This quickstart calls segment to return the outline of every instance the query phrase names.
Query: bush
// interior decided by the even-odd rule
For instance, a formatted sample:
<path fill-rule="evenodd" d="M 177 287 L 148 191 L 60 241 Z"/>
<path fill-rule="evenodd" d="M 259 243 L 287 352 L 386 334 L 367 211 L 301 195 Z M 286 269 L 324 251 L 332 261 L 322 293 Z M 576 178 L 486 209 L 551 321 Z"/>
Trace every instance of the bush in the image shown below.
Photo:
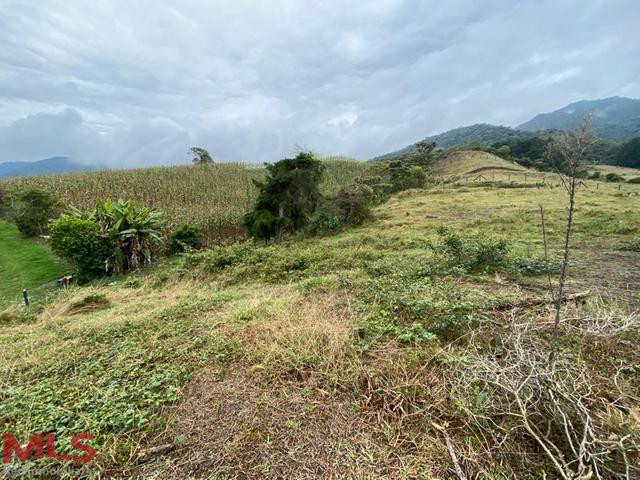
<path fill-rule="evenodd" d="M 629 178 L 628 183 L 635 184 L 640 184 L 640 177 L 636 177 L 631 179 L 630 180 Z"/>
<path fill-rule="evenodd" d="M 400 161 L 390 162 L 388 166 L 389 173 L 393 187 L 393 191 L 397 192 L 413 188 L 421 188 L 425 185 L 426 179 L 426 174 L 423 168 L 417 165 L 408 165 Z"/>
<path fill-rule="evenodd" d="M 594 172 L 590 174 L 588 178 L 591 179 L 596 180 L 601 178 L 601 176 L 602 176 L 600 171 L 594 171 Z"/>
<path fill-rule="evenodd" d="M 29 237 L 46 234 L 49 221 L 61 214 L 62 206 L 58 198 L 54 195 L 46 191 L 38 189 L 30 189 L 18 194 L 14 208 L 13 214 L 13 218 L 20 232 Z"/>
<path fill-rule="evenodd" d="M 174 254 L 201 248 L 202 244 L 202 231 L 197 225 L 185 224 L 172 233 L 170 243 L 170 252 Z"/>
<path fill-rule="evenodd" d="M 325 235 L 337 232 L 343 225 L 343 223 L 340 219 L 337 214 L 331 211 L 328 211 L 330 207 L 328 209 L 317 212 L 311 220 L 310 219 L 308 230 L 311 235 Z"/>
<path fill-rule="evenodd" d="M 608 182 L 623 182 L 626 180 L 620 175 L 613 172 L 609 173 L 605 176 L 605 180 Z"/>
<path fill-rule="evenodd" d="M 85 220 L 69 216 L 64 216 L 50 224 L 50 240 L 53 251 L 62 257 L 70 260 L 76 265 L 78 282 L 83 283 L 105 273 L 105 264 L 110 252 L 110 247 L 108 242 L 105 238 L 101 237 L 98 224 L 89 220 Z"/>
<path fill-rule="evenodd" d="M 449 266 L 461 268 L 466 272 L 490 271 L 494 270 L 505 265 L 507 256 L 509 249 L 507 242 L 503 240 L 464 238 L 457 233 L 447 228 L 440 226 L 437 231 L 441 238 L 442 244 L 433 248 L 444 255 L 446 261 Z"/>

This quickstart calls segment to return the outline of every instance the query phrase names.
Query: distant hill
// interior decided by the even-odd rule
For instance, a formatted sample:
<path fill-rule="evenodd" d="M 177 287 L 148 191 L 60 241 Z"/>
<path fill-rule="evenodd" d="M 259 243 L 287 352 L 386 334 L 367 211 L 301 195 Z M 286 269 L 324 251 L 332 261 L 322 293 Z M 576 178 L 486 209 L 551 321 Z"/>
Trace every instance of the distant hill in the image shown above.
<path fill-rule="evenodd" d="M 509 161 L 487 152 L 470 150 L 456 150 L 447 153 L 436 162 L 431 168 L 432 173 L 439 176 L 454 175 L 460 175 L 476 173 L 486 173 L 498 171 L 510 171 L 519 172 L 528 170 L 514 162 Z"/>
<path fill-rule="evenodd" d="M 0 163 L 0 178 L 28 176 L 83 171 L 95 170 L 100 167 L 80 163 L 73 160 L 68 157 L 56 156 L 33 162 L 10 162 Z"/>
<path fill-rule="evenodd" d="M 620 97 L 611 97 L 606 99 L 592 100 L 586 100 L 573 103 L 553 112 L 539 114 L 530 120 L 518 126 L 518 129 L 531 132 L 552 129 L 568 129 L 579 123 L 584 113 L 591 111 L 594 113 L 594 127 L 596 135 L 602 138 L 619 142 L 623 142 L 640 135 L 640 99 L 635 99 Z"/>
<path fill-rule="evenodd" d="M 486 145 L 490 145 L 496 142 L 502 142 L 532 137 L 533 133 L 521 131 L 509 127 L 486 124 L 474 124 L 474 125 L 456 128 L 437 135 L 426 137 L 425 140 L 431 141 L 435 141 L 439 147 L 443 148 L 462 147 L 472 147 Z M 399 150 L 373 158 L 371 161 L 382 161 L 392 159 L 407 153 L 415 149 L 414 145 L 410 145 Z"/>
<path fill-rule="evenodd" d="M 530 120 L 514 128 L 484 124 L 477 124 L 453 129 L 437 135 L 426 137 L 425 140 L 436 141 L 440 148 L 466 148 L 490 145 L 497 142 L 506 142 L 534 137 L 535 132 L 570 128 L 579 123 L 585 112 L 593 111 L 595 117 L 594 122 L 595 134 L 602 139 L 620 143 L 640 135 L 640 99 L 634 99 L 622 97 L 611 97 L 606 99 L 578 101 L 554 112 L 538 114 Z M 409 145 L 399 150 L 375 157 L 369 161 L 381 161 L 395 158 L 414 150 L 414 145 Z"/>

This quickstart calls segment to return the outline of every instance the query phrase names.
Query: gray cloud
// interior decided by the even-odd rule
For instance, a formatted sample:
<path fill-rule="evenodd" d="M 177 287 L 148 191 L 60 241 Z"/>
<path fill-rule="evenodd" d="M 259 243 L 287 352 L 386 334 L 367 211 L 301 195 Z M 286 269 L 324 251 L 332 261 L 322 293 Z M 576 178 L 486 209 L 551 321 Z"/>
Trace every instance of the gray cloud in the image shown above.
<path fill-rule="evenodd" d="M 483 121 L 514 126 L 538 112 L 552 110 L 574 100 L 615 95 L 640 96 L 639 36 L 640 12 L 634 0 L 606 0 L 452 1 L 367 0 L 302 2 L 297 0 L 251 1 L 188 1 L 173 3 L 142 0 L 134 2 L 63 0 L 7 1 L 0 6 L 0 160 L 32 160 L 53 155 L 70 155 L 80 160 L 123 166 L 187 162 L 186 149 L 195 144 L 208 147 L 216 159 L 257 162 L 275 160 L 302 145 L 324 154 L 344 154 L 367 158 L 451 127 Z"/>

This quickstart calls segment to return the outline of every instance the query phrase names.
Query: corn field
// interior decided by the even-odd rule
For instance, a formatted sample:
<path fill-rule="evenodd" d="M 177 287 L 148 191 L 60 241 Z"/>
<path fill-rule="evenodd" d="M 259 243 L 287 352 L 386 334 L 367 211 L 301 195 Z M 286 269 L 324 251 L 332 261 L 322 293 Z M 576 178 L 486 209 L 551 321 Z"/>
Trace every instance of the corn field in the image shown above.
<path fill-rule="evenodd" d="M 185 223 L 197 224 L 202 228 L 207 245 L 237 240 L 246 236 L 242 224 L 242 216 L 252 207 L 258 192 L 252 180 L 264 178 L 265 169 L 257 165 L 234 163 L 211 164 L 84 172 L 7 179 L 0 182 L 0 186 L 6 192 L 8 204 L 16 192 L 35 187 L 50 191 L 58 195 L 64 204 L 86 210 L 94 208 L 96 204 L 109 198 L 114 199 L 134 200 L 144 206 L 162 210 L 168 230 Z M 321 188 L 324 194 L 331 193 L 348 184 L 365 172 L 368 167 L 366 163 L 343 157 L 330 157 L 322 159 L 327 168 Z"/>

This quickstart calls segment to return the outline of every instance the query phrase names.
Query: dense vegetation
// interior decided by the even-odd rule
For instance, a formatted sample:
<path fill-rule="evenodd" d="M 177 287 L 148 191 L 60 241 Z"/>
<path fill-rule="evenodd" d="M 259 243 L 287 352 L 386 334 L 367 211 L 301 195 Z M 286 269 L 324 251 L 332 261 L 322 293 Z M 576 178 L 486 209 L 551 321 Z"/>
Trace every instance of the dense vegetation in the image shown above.
<path fill-rule="evenodd" d="M 517 129 L 533 132 L 544 130 L 571 128 L 578 124 L 585 113 L 590 112 L 594 114 L 594 125 L 595 134 L 600 138 L 616 142 L 624 142 L 640 135 L 640 100 L 621 97 L 612 97 L 603 99 L 581 101 L 570 104 L 554 112 L 539 114 L 532 119 L 518 126 Z"/>
<path fill-rule="evenodd" d="M 82 210 L 90 210 L 108 198 L 132 200 L 146 207 L 162 210 L 165 214 L 168 230 L 187 223 L 198 225 L 202 230 L 204 243 L 209 245 L 244 237 L 243 217 L 251 208 L 257 197 L 257 190 L 252 180 L 264 179 L 265 169 L 256 166 L 237 164 L 206 164 L 202 165 L 74 173 L 36 177 L 18 178 L 0 181 L 0 189 L 5 189 L 6 202 L 11 202 L 11 196 L 32 187 L 55 193 L 68 205 L 72 205 Z M 337 191 L 367 170 L 368 164 L 341 157 L 325 158 L 326 173 L 320 186 L 323 193 L 327 194 Z"/>

